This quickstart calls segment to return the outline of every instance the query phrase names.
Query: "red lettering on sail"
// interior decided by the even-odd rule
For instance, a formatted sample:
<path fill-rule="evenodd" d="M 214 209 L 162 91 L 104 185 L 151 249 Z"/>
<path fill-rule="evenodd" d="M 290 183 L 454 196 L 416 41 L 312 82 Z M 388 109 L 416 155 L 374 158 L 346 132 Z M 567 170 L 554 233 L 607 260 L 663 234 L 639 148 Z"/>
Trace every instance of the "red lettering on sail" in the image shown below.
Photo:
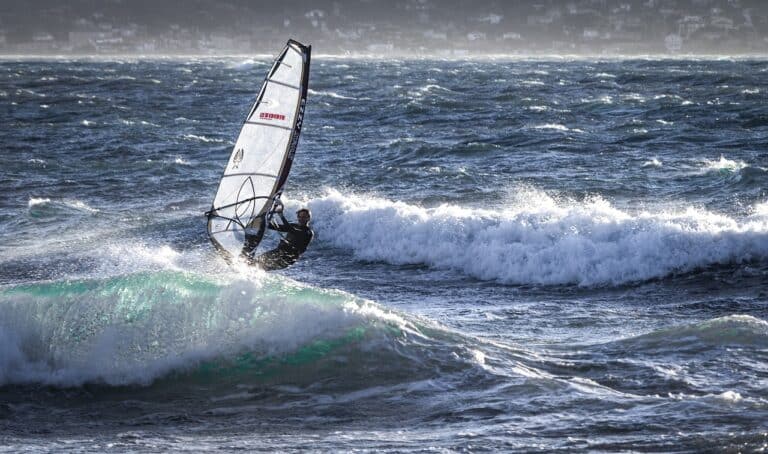
<path fill-rule="evenodd" d="M 286 119 L 285 115 L 273 113 L 265 112 L 261 112 L 259 116 L 260 119 L 267 120 L 284 120 Z"/>

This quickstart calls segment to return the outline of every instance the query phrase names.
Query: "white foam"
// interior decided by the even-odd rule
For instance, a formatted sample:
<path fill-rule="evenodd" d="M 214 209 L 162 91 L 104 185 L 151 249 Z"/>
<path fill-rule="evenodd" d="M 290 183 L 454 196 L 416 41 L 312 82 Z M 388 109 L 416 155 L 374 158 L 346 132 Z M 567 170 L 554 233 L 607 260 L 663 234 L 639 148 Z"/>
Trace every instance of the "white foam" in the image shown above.
<path fill-rule="evenodd" d="M 563 125 L 557 124 L 544 124 L 542 125 L 538 125 L 534 126 L 534 129 L 549 129 L 561 131 L 567 131 L 571 130 L 567 127 Z"/>
<path fill-rule="evenodd" d="M 425 92 L 437 91 L 437 90 L 450 92 L 453 91 L 449 89 L 441 86 L 437 84 L 429 84 L 418 89 L 420 90 L 418 91 Z"/>
<path fill-rule="evenodd" d="M 733 391 L 726 391 L 716 396 L 718 398 L 724 401 L 728 402 L 732 402 L 734 403 L 743 400 L 743 398 L 740 393 Z"/>
<path fill-rule="evenodd" d="M 662 162 L 656 157 L 655 157 L 648 161 L 645 161 L 642 165 L 642 167 L 654 167 L 658 168 L 662 167 Z"/>
<path fill-rule="evenodd" d="M 33 198 L 35 197 L 29 199 L 28 206 L 30 208 L 40 205 L 50 204 L 61 207 L 62 206 L 80 211 L 84 211 L 94 213 L 99 211 L 99 210 L 90 206 L 84 202 L 76 199 L 65 199 L 53 201 L 49 198 Z"/>
<path fill-rule="evenodd" d="M 540 191 L 519 191 L 518 199 L 495 211 L 450 205 L 428 208 L 374 197 L 346 195 L 330 190 L 326 195 L 308 202 L 314 213 L 317 236 L 337 247 L 352 251 L 357 259 L 386 262 L 393 264 L 423 264 L 440 269 L 451 269 L 480 279 L 523 284 L 557 284 L 612 285 L 655 278 L 714 264 L 768 258 L 768 217 L 762 211 L 743 218 L 735 218 L 695 208 L 678 210 L 626 212 L 613 207 L 609 202 L 599 198 L 578 202 L 557 200 Z"/>
<path fill-rule="evenodd" d="M 396 145 L 413 143 L 417 140 L 411 137 L 402 137 L 400 138 L 390 139 L 380 144 L 384 147 L 388 148 Z"/>
<path fill-rule="evenodd" d="M 61 202 L 66 206 L 81 211 L 85 211 L 94 213 L 99 211 L 99 210 L 90 206 L 84 202 L 74 199 L 66 199 Z"/>
<path fill-rule="evenodd" d="M 475 349 L 471 349 L 470 352 L 474 360 L 477 364 L 482 366 L 485 365 L 486 357 L 486 356 L 482 351 Z"/>
<path fill-rule="evenodd" d="M 734 404 L 743 401 L 744 399 L 740 393 L 731 390 L 718 394 L 713 394 L 695 395 L 683 393 L 669 393 L 668 397 L 675 400 L 682 401 L 711 400 L 714 400 L 726 402 L 730 404 Z"/>
<path fill-rule="evenodd" d="M 226 140 L 221 139 L 211 138 L 205 136 L 192 134 L 186 134 L 182 137 L 189 140 L 194 140 L 203 142 L 208 143 L 222 143 Z"/>
<path fill-rule="evenodd" d="M 199 123 L 199 120 L 191 119 L 189 119 L 185 117 L 178 117 L 174 119 L 175 122 L 188 123 Z"/>
<path fill-rule="evenodd" d="M 355 100 L 358 98 L 341 95 L 337 93 L 330 91 L 317 91 L 310 89 L 308 91 L 308 95 L 319 96 L 324 96 L 338 99 Z"/>
<path fill-rule="evenodd" d="M 449 89 L 436 84 L 427 84 L 427 85 L 420 87 L 416 90 L 412 90 L 408 91 L 407 95 L 410 100 L 414 98 L 418 99 L 422 98 L 427 94 L 437 91 L 453 92 Z M 396 86 L 392 88 L 399 88 L 399 86 Z"/>
<path fill-rule="evenodd" d="M 28 207 L 32 208 L 31 207 L 44 204 L 52 202 L 51 201 L 51 199 L 47 198 L 30 198 L 28 202 Z"/>
<path fill-rule="evenodd" d="M 576 128 L 569 128 L 563 125 L 559 124 L 545 124 L 541 125 L 537 125 L 533 126 L 533 129 L 548 130 L 555 130 L 565 132 L 569 131 L 579 133 L 583 133 L 584 131 L 580 129 Z"/>
<path fill-rule="evenodd" d="M 648 365 L 649 366 L 660 375 L 669 380 L 679 380 L 683 373 L 683 369 L 681 366 L 673 364 L 666 364 L 662 365 L 649 362 Z"/>
<path fill-rule="evenodd" d="M 563 381 L 568 385 L 582 393 L 605 396 L 611 396 L 630 397 L 632 394 L 622 392 L 608 387 L 588 378 L 578 377 L 574 377 Z"/>
<path fill-rule="evenodd" d="M 683 99 L 678 95 L 665 94 L 659 94 L 661 95 L 656 95 L 652 98 L 655 100 L 666 99 L 674 99 L 678 100 Z"/>
<path fill-rule="evenodd" d="M 713 171 L 738 171 L 745 168 L 750 166 L 746 162 L 742 161 L 728 159 L 721 155 L 719 160 L 703 160 L 704 167 L 706 172 Z"/>
<path fill-rule="evenodd" d="M 768 201 L 760 203 L 759 203 L 755 205 L 752 209 L 752 213 L 754 216 L 761 217 L 768 217 Z"/>
<path fill-rule="evenodd" d="M 622 99 L 628 101 L 637 101 L 641 103 L 645 103 L 646 99 L 645 97 L 637 93 L 631 93 L 622 96 Z"/>

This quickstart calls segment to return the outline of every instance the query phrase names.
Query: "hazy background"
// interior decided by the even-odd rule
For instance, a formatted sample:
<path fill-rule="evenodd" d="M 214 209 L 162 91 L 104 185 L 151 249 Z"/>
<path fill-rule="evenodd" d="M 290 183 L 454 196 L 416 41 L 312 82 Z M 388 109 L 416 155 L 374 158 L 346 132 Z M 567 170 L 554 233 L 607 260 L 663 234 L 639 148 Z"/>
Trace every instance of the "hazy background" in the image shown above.
<path fill-rule="evenodd" d="M 457 56 L 480 54 L 550 55 L 555 54 L 611 55 L 660 54 L 712 54 L 735 55 L 764 54 L 768 46 L 768 2 L 761 0 L 542 0 L 528 2 L 488 0 L 358 0 L 270 1 L 224 0 L 55 0 L 19 1 L 1 0 L 0 5 L 0 55 L 95 55 L 122 54 L 147 55 L 215 55 L 272 53 L 290 37 L 311 43 L 320 54 Z"/>

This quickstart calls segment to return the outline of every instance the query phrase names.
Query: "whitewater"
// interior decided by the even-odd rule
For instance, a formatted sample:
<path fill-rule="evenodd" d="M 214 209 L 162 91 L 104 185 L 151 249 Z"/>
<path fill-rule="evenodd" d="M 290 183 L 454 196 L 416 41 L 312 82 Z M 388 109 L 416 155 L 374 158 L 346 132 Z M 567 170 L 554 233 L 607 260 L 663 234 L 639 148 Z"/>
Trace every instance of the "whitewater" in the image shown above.
<path fill-rule="evenodd" d="M 287 270 L 268 273 L 220 258 L 205 234 L 205 216 L 242 120 L 253 100 L 271 58 L 244 59 L 0 60 L 0 118 L 6 132 L 0 140 L 0 451 L 302 451 L 760 451 L 768 446 L 768 96 L 768 62 L 758 59 L 726 60 L 425 60 L 318 58 L 313 63 L 304 130 L 283 199 L 290 219 L 301 206 L 312 209 L 315 240 L 300 262 Z"/>

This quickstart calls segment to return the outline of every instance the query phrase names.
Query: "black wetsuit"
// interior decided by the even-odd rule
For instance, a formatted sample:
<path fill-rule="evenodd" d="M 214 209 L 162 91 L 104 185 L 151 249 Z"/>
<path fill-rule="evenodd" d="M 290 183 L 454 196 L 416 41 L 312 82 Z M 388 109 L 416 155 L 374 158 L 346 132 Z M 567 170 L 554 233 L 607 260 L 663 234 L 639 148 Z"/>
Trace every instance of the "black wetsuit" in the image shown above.
<path fill-rule="evenodd" d="M 289 223 L 282 213 L 278 213 L 282 221 L 281 226 L 273 221 L 269 224 L 269 228 L 286 234 L 275 249 L 269 251 L 253 259 L 253 263 L 258 265 L 267 270 L 283 269 L 295 263 L 303 252 L 304 253 L 311 241 L 314 235 L 313 231 L 307 226 L 302 226 L 296 223 Z"/>

